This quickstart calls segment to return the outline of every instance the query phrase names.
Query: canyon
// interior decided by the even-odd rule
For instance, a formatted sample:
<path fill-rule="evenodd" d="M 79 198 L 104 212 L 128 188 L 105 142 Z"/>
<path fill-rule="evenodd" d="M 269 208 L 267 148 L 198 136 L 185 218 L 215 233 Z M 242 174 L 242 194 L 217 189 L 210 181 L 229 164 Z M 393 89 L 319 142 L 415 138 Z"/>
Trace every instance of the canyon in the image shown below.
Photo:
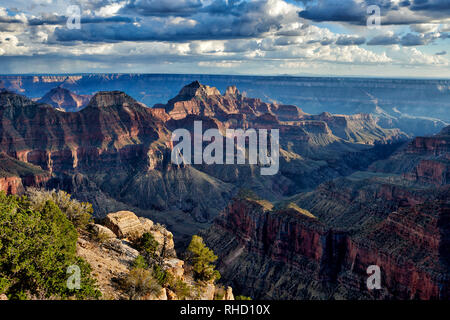
<path fill-rule="evenodd" d="M 448 151 L 450 136 L 447 128 L 438 135 L 424 139 L 419 137 L 410 142 L 386 159 L 375 163 L 365 172 L 357 172 L 349 176 L 324 183 L 312 191 L 298 194 L 282 202 L 272 203 L 251 194 L 240 195 L 233 200 L 204 234 L 207 242 L 221 256 L 220 269 L 226 279 L 244 293 L 262 299 L 450 299 L 450 266 L 449 262 L 450 234 L 450 191 L 447 181 L 449 160 Z M 371 265 L 379 266 L 382 273 L 382 289 L 369 291 L 366 286 L 367 275 L 366 270 Z"/>
<path fill-rule="evenodd" d="M 0 93 L 0 190 L 21 195 L 27 187 L 65 190 L 80 200 L 92 203 L 96 220 L 102 220 L 108 213 L 127 210 L 165 225 L 174 235 L 176 249 L 184 248 L 193 234 L 200 234 L 219 257 L 219 266 L 224 283 L 232 287 L 235 293 L 263 299 L 449 299 L 449 233 L 450 130 L 444 120 L 425 120 L 432 135 L 412 137 L 411 131 L 405 132 L 395 118 L 382 118 L 373 112 L 338 114 L 327 112 L 310 114 L 311 106 L 266 102 L 259 98 L 252 98 L 232 84 L 223 91 L 196 81 L 186 85 L 164 104 L 158 103 L 151 108 L 114 87 L 109 91 L 87 92 L 80 89 L 75 93 L 66 88 L 90 84 L 92 91 L 99 76 L 22 77 L 2 77 L 0 82 L 4 88 Z M 171 163 L 172 133 L 180 127 L 193 133 L 195 121 L 202 121 L 204 131 L 213 128 L 223 133 L 226 129 L 278 129 L 280 133 L 280 170 L 275 176 L 260 176 L 260 165 L 175 164 Z M 370 291 L 365 286 L 367 266 L 379 265 L 382 271 L 382 289 Z M 131 78 L 142 86 L 132 90 L 143 90 L 145 77 L 111 75 L 100 79 L 105 86 L 118 86 Z M 403 85 L 391 81 L 384 86 Z M 12 91 L 30 94 L 30 98 Z"/>
<path fill-rule="evenodd" d="M 438 79 L 399 79 L 319 77 L 265 76 L 192 75 L 185 74 L 74 74 L 70 75 L 0 75 L 0 89 L 6 89 L 34 98 L 40 98 L 56 87 L 62 87 L 78 95 L 92 95 L 100 91 L 124 91 L 137 100 L 149 106 L 153 106 L 172 99 L 185 84 L 198 80 L 202 83 L 208 83 L 224 93 L 228 87 L 237 86 L 244 95 L 280 104 L 301 106 L 304 111 L 311 114 L 319 114 L 325 111 L 335 114 L 354 114 L 363 113 L 373 115 L 381 126 L 388 128 L 398 128 L 410 135 L 417 136 L 434 134 L 450 123 L 448 110 L 450 106 L 450 80 Z"/>

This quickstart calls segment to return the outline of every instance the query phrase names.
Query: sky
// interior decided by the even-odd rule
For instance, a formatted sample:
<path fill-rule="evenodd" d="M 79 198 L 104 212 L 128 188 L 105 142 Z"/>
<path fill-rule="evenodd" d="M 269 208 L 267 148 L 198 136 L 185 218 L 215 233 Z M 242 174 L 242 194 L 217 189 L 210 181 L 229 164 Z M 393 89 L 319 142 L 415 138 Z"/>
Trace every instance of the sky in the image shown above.
<path fill-rule="evenodd" d="M 154 73 L 276 75 L 450 78 L 450 0 L 90 0 L 0 0 L 0 74 L 109 73 Z"/>

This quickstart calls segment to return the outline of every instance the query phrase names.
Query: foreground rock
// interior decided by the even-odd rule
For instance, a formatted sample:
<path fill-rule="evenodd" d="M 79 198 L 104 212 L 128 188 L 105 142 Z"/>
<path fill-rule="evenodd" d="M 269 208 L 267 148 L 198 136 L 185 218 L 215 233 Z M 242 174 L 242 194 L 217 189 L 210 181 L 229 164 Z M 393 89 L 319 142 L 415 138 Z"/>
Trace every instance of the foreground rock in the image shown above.
<path fill-rule="evenodd" d="M 127 211 L 120 211 L 115 213 L 111 213 L 106 216 L 105 222 L 105 226 L 111 230 L 119 238 L 124 238 L 133 237 L 137 238 L 141 236 L 144 232 L 144 228 L 141 222 L 137 216 L 133 212 Z"/>
<path fill-rule="evenodd" d="M 92 226 L 92 231 L 93 233 L 98 239 L 107 240 L 116 238 L 116 235 L 111 230 L 104 226 L 97 224 L 96 224 Z"/>
<path fill-rule="evenodd" d="M 98 283 L 99 289 L 102 293 L 104 299 L 129 299 L 130 297 L 123 287 L 123 280 L 130 274 L 130 270 L 134 267 L 134 262 L 141 253 L 132 246 L 137 234 L 150 233 L 158 244 L 155 261 L 160 261 L 162 270 L 168 274 L 172 280 L 172 284 L 162 287 L 159 293 L 146 294 L 138 298 L 144 300 L 172 300 L 187 299 L 210 300 L 216 299 L 229 300 L 235 300 L 231 288 L 224 288 L 211 282 L 205 283 L 198 283 L 194 281 L 192 273 L 186 271 L 186 262 L 177 258 L 172 234 L 163 226 L 143 217 L 138 218 L 132 211 L 121 211 L 108 214 L 106 223 L 112 230 L 105 226 L 96 224 L 90 226 L 90 233 L 82 233 L 77 244 L 77 253 L 91 265 L 93 275 Z M 176 287 L 172 290 L 168 286 L 181 282 L 189 289 L 189 295 L 178 296 Z"/>

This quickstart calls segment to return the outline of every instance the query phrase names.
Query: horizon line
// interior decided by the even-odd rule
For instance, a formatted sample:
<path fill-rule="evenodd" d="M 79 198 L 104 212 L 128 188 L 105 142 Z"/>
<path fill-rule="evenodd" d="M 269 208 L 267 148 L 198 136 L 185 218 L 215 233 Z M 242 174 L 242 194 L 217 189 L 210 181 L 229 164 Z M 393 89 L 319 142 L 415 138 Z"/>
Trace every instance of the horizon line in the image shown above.
<path fill-rule="evenodd" d="M 390 80 L 421 80 L 450 81 L 450 77 L 446 78 L 438 77 L 399 77 L 366 76 L 358 75 L 290 75 L 286 74 L 272 75 L 263 75 L 241 74 L 220 74 L 198 73 L 149 73 L 127 72 L 82 72 L 78 73 L 10 73 L 0 74 L 0 77 L 17 76 L 66 76 L 89 75 L 155 75 L 180 76 L 201 76 L 224 77 L 249 77 L 272 78 L 318 78 L 341 79 L 343 78 L 348 79 L 367 79 Z"/>

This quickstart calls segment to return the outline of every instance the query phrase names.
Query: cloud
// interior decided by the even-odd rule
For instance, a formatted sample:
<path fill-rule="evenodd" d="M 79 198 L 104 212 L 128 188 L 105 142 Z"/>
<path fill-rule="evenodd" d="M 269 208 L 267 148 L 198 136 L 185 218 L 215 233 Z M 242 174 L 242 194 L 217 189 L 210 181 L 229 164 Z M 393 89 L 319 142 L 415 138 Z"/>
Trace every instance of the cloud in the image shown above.
<path fill-rule="evenodd" d="M 449 13 L 450 11 L 450 2 L 447 0 L 413 0 L 413 1 L 410 5 L 410 9 L 416 11 L 432 11 L 445 12 Z"/>
<path fill-rule="evenodd" d="M 435 32 L 439 30 L 440 24 L 432 23 L 429 23 L 425 24 L 412 24 L 410 27 L 412 31 L 420 33 L 424 33 Z"/>
<path fill-rule="evenodd" d="M 314 2 L 310 1 L 306 1 L 306 9 L 299 12 L 299 16 L 303 18 L 319 22 L 328 21 L 333 21 L 348 22 L 358 24 L 363 24 L 365 16 L 365 11 L 361 3 L 357 3 L 351 0 L 319 0 Z"/>
<path fill-rule="evenodd" d="M 446 55 L 447 53 L 447 51 L 443 50 L 445 51 L 442 51 L 435 53 L 435 55 L 440 56 Z"/>
<path fill-rule="evenodd" d="M 281 0 L 266 0 L 260 1 L 241 2 L 237 3 L 230 1 L 233 8 L 239 8 L 239 10 L 212 14 L 210 7 L 204 7 L 205 11 L 200 10 L 197 14 L 186 17 L 179 16 L 175 17 L 155 17 L 132 23 L 107 23 L 97 24 L 89 23 L 83 24 L 81 30 L 61 28 L 55 29 L 54 40 L 63 42 L 72 41 L 110 42 L 119 41 L 180 41 L 249 38 L 258 37 L 273 31 L 280 30 L 284 24 L 298 19 L 296 12 L 296 7 Z M 151 5 L 156 5 L 154 1 L 149 1 Z"/>
<path fill-rule="evenodd" d="M 382 25 L 401 25 L 414 23 L 417 24 L 432 22 L 437 19 L 446 19 L 450 10 L 450 4 L 448 0 L 415 0 L 409 1 L 387 0 L 302 0 L 305 5 L 305 9 L 299 12 L 299 16 L 306 19 L 318 22 L 330 21 L 341 22 L 358 25 L 366 25 L 367 19 L 372 13 L 367 13 L 367 8 L 372 5 L 376 5 L 380 8 L 381 22 Z"/>
<path fill-rule="evenodd" d="M 192 15 L 198 12 L 203 6 L 202 0 L 130 0 L 121 10 L 122 13 L 131 14 L 136 14 L 144 16 L 187 16 Z"/>
<path fill-rule="evenodd" d="M 242 62 L 243 61 L 229 61 L 223 60 L 221 61 L 202 61 L 198 63 L 198 66 L 203 67 L 226 68 L 231 68 L 239 66 Z"/>
<path fill-rule="evenodd" d="M 388 33 L 388 34 L 376 36 L 367 42 L 367 45 L 384 45 L 382 46 L 398 44 L 400 41 L 400 37 L 397 36 L 392 33 Z"/>
<path fill-rule="evenodd" d="M 132 23 L 137 20 L 134 18 L 122 16 L 112 16 L 108 17 L 98 16 L 82 16 L 80 20 L 80 24 L 103 23 L 118 23 L 123 22 L 128 23 Z M 51 14 L 45 14 L 42 16 L 37 18 L 33 18 L 28 21 L 29 26 L 48 25 L 65 25 L 69 17 L 58 15 L 53 13 Z"/>
<path fill-rule="evenodd" d="M 388 54 L 396 61 L 396 63 L 407 65 L 427 65 L 448 66 L 449 62 L 441 55 L 432 55 L 426 54 L 416 48 L 410 47 L 401 47 L 397 45 L 388 50 Z"/>
<path fill-rule="evenodd" d="M 367 45 L 381 45 L 385 46 L 390 45 L 399 44 L 403 46 L 420 46 L 427 45 L 433 43 L 438 39 L 444 39 L 447 37 L 447 33 L 434 32 L 422 33 L 409 33 L 402 35 L 398 35 L 391 31 L 381 35 L 376 36 L 367 42 Z M 421 28 L 419 29 L 424 31 L 428 28 Z M 436 30 L 436 28 L 432 28 L 428 30 Z"/>
<path fill-rule="evenodd" d="M 413 47 L 424 46 L 448 40 L 450 28 L 449 24 L 438 20 L 431 22 L 429 16 L 438 15 L 430 9 L 411 10 L 411 6 L 420 4 L 414 1 L 324 0 L 305 1 L 304 11 L 291 0 L 164 0 L 157 1 L 121 0 L 78 0 L 82 9 L 81 30 L 71 30 L 66 27 L 66 8 L 69 1 L 59 0 L 54 7 L 46 2 L 32 8 L 30 2 L 19 0 L 26 9 L 20 10 L 0 9 L 0 52 L 3 56 L 0 65 L 7 72 L 22 67 L 25 61 L 29 61 L 30 69 L 45 72 L 45 67 L 33 65 L 41 63 L 57 71 L 84 70 L 89 66 L 102 72 L 124 70 L 165 72 L 164 66 L 173 67 L 172 72 L 185 72 L 201 70 L 211 72 L 216 68 L 230 72 L 244 72 L 245 67 L 251 65 L 260 73 L 278 73 L 280 68 L 315 66 L 319 69 L 325 66 L 328 75 L 333 66 L 347 74 L 356 66 L 367 67 L 375 70 L 377 65 L 387 66 L 386 71 L 396 66 L 437 66 L 443 70 L 449 65 L 445 55 L 440 53 L 428 55 Z M 382 5 L 382 23 L 405 24 L 411 23 L 409 27 L 392 27 L 371 31 L 357 25 L 366 25 L 366 4 L 370 2 Z M 328 24 L 314 23 L 326 20 L 339 22 Z M 436 52 L 444 48 L 433 49 L 428 47 L 426 52 Z M 148 64 L 152 66 L 151 70 L 141 68 Z M 3 23 L 1 19 L 18 22 Z M 59 62 L 53 68 L 52 59 Z M 73 69 L 70 62 L 74 61 Z"/>
<path fill-rule="evenodd" d="M 19 39 L 15 36 L 11 34 L 5 33 L 0 33 L 0 56 L 8 56 L 21 55 L 25 55 L 29 54 L 29 50 L 30 49 L 25 46 L 21 45 Z"/>
<path fill-rule="evenodd" d="M 337 45 L 347 46 L 350 45 L 360 45 L 365 43 L 366 41 L 366 40 L 364 37 L 354 36 L 343 35 L 345 36 L 339 36 L 336 42 Z"/>

